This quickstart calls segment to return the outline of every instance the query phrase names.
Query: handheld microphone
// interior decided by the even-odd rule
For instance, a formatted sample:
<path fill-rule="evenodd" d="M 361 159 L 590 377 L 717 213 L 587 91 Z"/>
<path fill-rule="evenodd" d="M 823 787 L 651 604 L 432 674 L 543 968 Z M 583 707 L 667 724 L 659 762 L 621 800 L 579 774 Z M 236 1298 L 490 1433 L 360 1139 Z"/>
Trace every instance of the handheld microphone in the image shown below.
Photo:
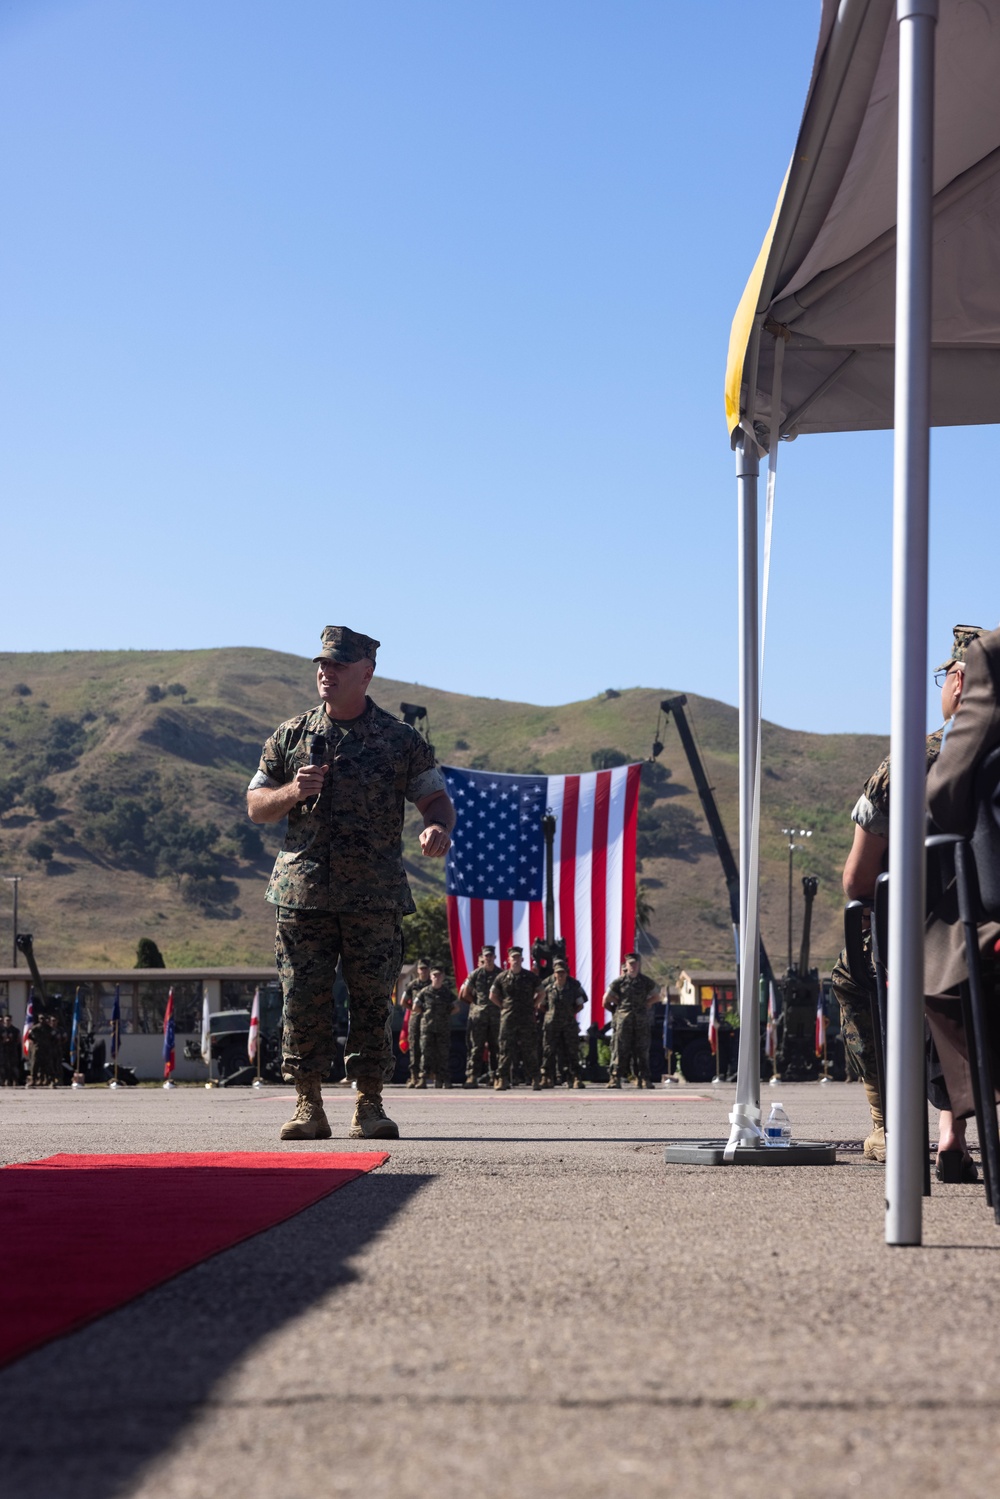
<path fill-rule="evenodd" d="M 314 766 L 325 764 L 327 741 L 325 736 L 321 734 L 315 734 L 312 739 L 310 754 L 310 764 Z M 318 802 L 321 793 L 317 793 L 306 800 L 305 805 L 306 812 L 312 812 Z"/>

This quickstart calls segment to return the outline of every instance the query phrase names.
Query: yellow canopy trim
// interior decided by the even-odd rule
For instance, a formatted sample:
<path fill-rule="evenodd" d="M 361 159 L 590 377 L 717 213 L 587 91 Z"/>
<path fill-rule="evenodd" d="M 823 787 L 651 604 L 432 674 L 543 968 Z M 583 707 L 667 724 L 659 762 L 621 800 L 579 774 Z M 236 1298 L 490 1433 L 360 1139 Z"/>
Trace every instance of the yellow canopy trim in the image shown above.
<path fill-rule="evenodd" d="M 765 238 L 742 295 L 731 328 L 725 386 L 725 397 L 727 430 L 731 436 L 740 423 L 740 399 L 744 362 L 756 312 L 765 269 L 788 182 L 790 166 L 785 175 Z"/>

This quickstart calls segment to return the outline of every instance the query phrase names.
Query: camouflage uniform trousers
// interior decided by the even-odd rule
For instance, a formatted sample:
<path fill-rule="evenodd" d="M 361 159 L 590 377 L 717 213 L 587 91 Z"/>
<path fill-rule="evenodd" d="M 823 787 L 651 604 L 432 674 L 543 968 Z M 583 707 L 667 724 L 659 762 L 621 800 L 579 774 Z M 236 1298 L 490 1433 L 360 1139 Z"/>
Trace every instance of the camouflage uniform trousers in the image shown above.
<path fill-rule="evenodd" d="M 408 1044 L 408 1057 L 411 1079 L 419 1078 L 421 1070 L 421 1028 L 422 1014 L 411 1009 L 408 1024 L 407 1034 Z"/>
<path fill-rule="evenodd" d="M 562 1081 L 579 1078 L 580 1074 L 579 1043 L 579 1028 L 575 1014 L 560 1015 L 555 1012 L 548 1012 L 545 1018 L 543 1030 L 543 1044 L 542 1069 L 545 1079 L 552 1082 L 556 1081 L 556 1068 L 558 1063 Z"/>
<path fill-rule="evenodd" d="M 14 1086 L 20 1083 L 22 1074 L 20 1049 L 21 1045 L 21 1038 L 20 1033 L 16 1031 L 14 1044 L 8 1043 L 0 1045 L 0 1086 Z"/>
<path fill-rule="evenodd" d="M 638 1011 L 617 1009 L 613 1018 L 612 1078 L 628 1078 L 633 1072 L 639 1080 L 649 1082 L 649 1058 L 651 1039 L 651 1023 L 648 1010 Z"/>
<path fill-rule="evenodd" d="M 491 1071 L 496 1072 L 498 1064 L 500 1025 L 500 1009 L 494 1004 L 489 1001 L 485 1004 L 470 1006 L 468 1017 L 466 1065 L 466 1081 L 474 1081 L 484 1072 L 486 1065 L 483 1061 L 484 1050 L 488 1051 L 488 1064 Z"/>
<path fill-rule="evenodd" d="M 875 1055 L 875 1040 L 872 1001 L 875 990 L 875 975 L 871 955 L 871 935 L 866 933 L 864 939 L 864 953 L 871 972 L 872 988 L 858 987 L 849 970 L 846 950 L 842 952 L 832 971 L 832 988 L 840 1006 L 844 1043 L 864 1083 L 877 1087 L 877 1073 Z"/>
<path fill-rule="evenodd" d="M 450 1021 L 447 1016 L 443 1017 L 425 1013 L 421 1018 L 421 1077 L 425 1079 L 432 1074 L 437 1083 L 443 1084 L 450 1081 Z"/>
<path fill-rule="evenodd" d="M 284 996 L 282 1077 L 287 1081 L 314 1074 L 326 1080 L 334 1056 L 334 1017 L 333 988 L 338 959 L 350 994 L 349 1030 L 345 1056 L 346 1076 L 361 1081 L 382 1080 L 392 1057 L 387 1027 L 392 991 L 401 966 L 403 946 L 399 911 L 334 913 L 321 910 L 278 907 L 276 925 L 276 960 Z"/>
<path fill-rule="evenodd" d="M 539 1079 L 538 1047 L 536 1022 L 533 1007 L 525 1009 L 511 1009 L 501 1014 L 499 1036 L 499 1059 L 498 1068 L 500 1077 L 509 1083 L 513 1081 L 513 1071 L 519 1060 L 523 1067 L 526 1079 L 532 1084 Z"/>

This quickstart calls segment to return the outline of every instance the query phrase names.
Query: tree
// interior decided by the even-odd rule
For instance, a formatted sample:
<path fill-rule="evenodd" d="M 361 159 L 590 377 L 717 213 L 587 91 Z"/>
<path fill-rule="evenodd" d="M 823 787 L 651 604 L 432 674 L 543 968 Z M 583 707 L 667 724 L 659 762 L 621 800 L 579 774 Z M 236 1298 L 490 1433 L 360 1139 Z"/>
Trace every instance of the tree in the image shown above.
<path fill-rule="evenodd" d="M 619 750 L 606 747 L 592 752 L 591 759 L 593 769 L 599 771 L 629 764 L 631 757 Z"/>
<path fill-rule="evenodd" d="M 53 790 L 43 782 L 34 785 L 28 793 L 27 799 L 39 818 L 44 819 L 52 815 L 57 805 L 57 797 Z"/>
<path fill-rule="evenodd" d="M 420 956 L 425 955 L 430 957 L 433 963 L 440 965 L 447 973 L 451 974 L 451 956 L 448 936 L 446 896 L 429 894 L 418 898 L 416 902 L 416 912 L 403 918 L 404 950 L 404 961 L 413 962 Z"/>
<path fill-rule="evenodd" d="M 30 841 L 26 846 L 26 851 L 31 858 L 41 863 L 49 864 L 54 856 L 54 850 L 51 844 L 41 838 L 37 838 Z"/>
<path fill-rule="evenodd" d="M 155 968 L 164 969 L 166 965 L 158 946 L 152 938 L 143 937 L 138 940 L 135 968 Z"/>

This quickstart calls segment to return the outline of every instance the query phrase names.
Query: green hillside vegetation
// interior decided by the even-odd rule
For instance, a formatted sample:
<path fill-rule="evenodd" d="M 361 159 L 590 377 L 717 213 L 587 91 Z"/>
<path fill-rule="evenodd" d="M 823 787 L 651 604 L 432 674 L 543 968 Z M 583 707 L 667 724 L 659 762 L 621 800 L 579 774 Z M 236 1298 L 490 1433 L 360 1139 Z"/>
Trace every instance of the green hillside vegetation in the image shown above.
<path fill-rule="evenodd" d="M 138 939 L 155 940 L 168 965 L 269 962 L 273 949 L 273 914 L 262 898 L 281 830 L 254 828 L 245 817 L 245 787 L 257 764 L 261 743 L 276 724 L 316 702 L 312 662 L 266 650 L 236 648 L 181 652 L 71 652 L 0 655 L 0 861 L 4 875 L 22 874 L 20 928 L 33 931 L 39 959 L 49 966 L 133 963 Z M 763 734 L 762 895 L 764 936 L 777 969 L 786 963 L 787 865 L 782 825 L 814 828 L 808 855 L 798 857 L 797 874 L 817 874 L 821 886 L 814 917 L 814 958 L 829 966 L 841 942 L 840 872 L 851 838 L 850 807 L 888 745 L 881 736 L 805 734 L 766 723 Z M 427 706 L 431 737 L 443 762 L 509 772 L 574 772 L 648 757 L 660 699 L 674 689 L 613 689 L 585 702 L 546 707 L 471 697 L 376 677 L 372 696 L 393 713 L 403 699 Z M 692 966 L 732 967 L 733 953 L 727 899 L 720 868 L 675 730 L 668 726 L 662 757 L 643 772 L 638 848 L 648 915 L 648 963 L 661 976 Z M 689 693 L 689 711 L 734 849 L 737 843 L 737 713 L 727 705 Z M 406 856 L 415 896 L 443 890 L 443 866 L 420 858 L 415 813 L 407 821 Z M 9 902 L 0 914 L 0 941 L 9 949 Z"/>

